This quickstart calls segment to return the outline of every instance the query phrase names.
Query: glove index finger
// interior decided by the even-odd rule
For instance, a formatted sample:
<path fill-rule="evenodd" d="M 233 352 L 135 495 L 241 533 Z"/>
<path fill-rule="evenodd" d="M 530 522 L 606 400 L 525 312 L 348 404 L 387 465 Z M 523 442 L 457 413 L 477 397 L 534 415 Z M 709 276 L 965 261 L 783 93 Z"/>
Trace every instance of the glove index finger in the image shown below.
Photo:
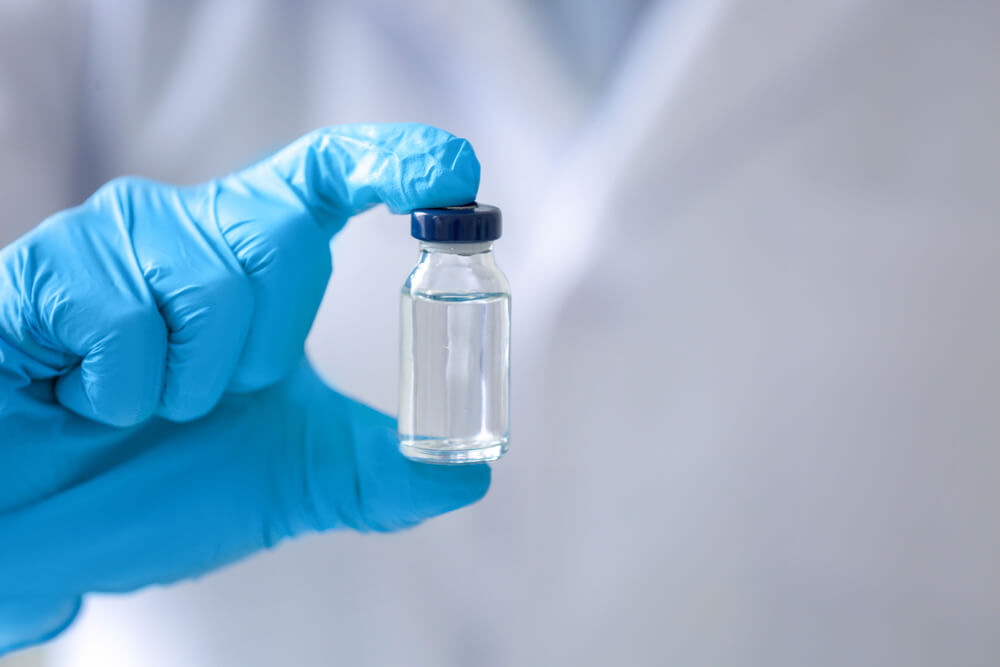
<path fill-rule="evenodd" d="M 419 124 L 341 125 L 313 131 L 248 169 L 186 191 L 185 204 L 192 216 L 213 235 L 217 228 L 248 279 L 253 297 L 253 314 L 229 391 L 252 391 L 269 385 L 288 374 L 302 354 L 303 345 L 323 296 L 332 269 L 329 241 L 351 217 L 383 201 L 395 212 L 468 203 L 476 198 L 481 166 L 468 142 L 436 128 Z"/>
<path fill-rule="evenodd" d="M 452 206 L 475 201 L 480 179 L 480 164 L 470 143 L 443 130 L 419 123 L 334 125 L 309 133 L 238 176 L 253 184 L 261 177 L 271 179 L 276 175 L 291 189 L 331 236 L 339 231 L 350 217 L 383 202 L 393 213 L 405 213 L 417 208 Z"/>

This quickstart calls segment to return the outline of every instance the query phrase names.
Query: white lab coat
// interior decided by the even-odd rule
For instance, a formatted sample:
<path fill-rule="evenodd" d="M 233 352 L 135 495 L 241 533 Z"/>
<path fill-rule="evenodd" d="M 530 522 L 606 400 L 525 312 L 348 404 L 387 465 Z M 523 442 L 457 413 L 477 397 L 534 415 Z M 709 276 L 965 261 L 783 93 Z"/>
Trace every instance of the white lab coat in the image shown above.
<path fill-rule="evenodd" d="M 394 536 L 334 534 L 304 538 L 192 582 L 121 597 L 91 597 L 76 627 L 45 650 L 56 667 L 287 665 L 995 665 L 1000 657 L 1000 352 L 1000 207 L 997 60 L 1000 7 L 993 3 L 685 0 L 616 3 L 306 2 L 125 3 L 95 0 L 64 8 L 17 1 L 0 7 L 0 230 L 4 242 L 120 172 L 189 183 L 234 169 L 315 126 L 360 120 L 429 122 L 471 139 L 484 165 L 480 199 L 503 207 L 506 233 L 496 248 L 515 295 L 511 454 L 494 467 L 494 488 L 480 504 Z M 405 222 L 382 209 L 360 217 L 334 241 L 335 274 L 307 346 L 311 357 L 330 382 L 386 411 L 395 412 L 398 289 L 416 256 Z"/>

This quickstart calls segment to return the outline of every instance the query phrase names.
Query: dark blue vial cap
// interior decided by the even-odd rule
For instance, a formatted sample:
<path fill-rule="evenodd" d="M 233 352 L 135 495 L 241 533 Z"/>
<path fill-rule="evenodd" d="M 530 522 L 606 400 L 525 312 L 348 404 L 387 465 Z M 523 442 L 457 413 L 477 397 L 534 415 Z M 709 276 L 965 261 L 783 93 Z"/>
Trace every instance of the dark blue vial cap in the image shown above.
<path fill-rule="evenodd" d="M 493 241 L 501 237 L 502 225 L 502 217 L 500 209 L 494 206 L 474 202 L 466 205 L 450 207 L 418 209 L 411 212 L 411 235 L 420 240 L 430 242 L 456 243 Z"/>

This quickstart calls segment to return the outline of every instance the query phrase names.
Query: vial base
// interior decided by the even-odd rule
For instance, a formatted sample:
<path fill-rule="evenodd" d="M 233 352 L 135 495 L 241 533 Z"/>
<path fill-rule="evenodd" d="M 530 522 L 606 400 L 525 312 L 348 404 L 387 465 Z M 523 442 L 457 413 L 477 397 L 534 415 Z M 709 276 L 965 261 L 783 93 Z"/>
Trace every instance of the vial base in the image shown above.
<path fill-rule="evenodd" d="M 399 450 L 408 459 L 419 462 L 439 464 L 460 464 L 490 462 L 499 459 L 508 449 L 508 438 L 491 441 L 477 441 L 446 439 L 408 438 L 400 437 Z"/>

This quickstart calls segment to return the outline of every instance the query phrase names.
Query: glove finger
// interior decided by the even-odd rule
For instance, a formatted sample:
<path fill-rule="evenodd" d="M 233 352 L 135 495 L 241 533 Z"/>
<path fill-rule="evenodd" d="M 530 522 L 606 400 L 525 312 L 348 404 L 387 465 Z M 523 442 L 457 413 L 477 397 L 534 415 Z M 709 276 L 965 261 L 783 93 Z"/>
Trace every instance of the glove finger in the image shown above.
<path fill-rule="evenodd" d="M 416 208 L 467 203 L 475 198 L 479 180 L 479 164 L 469 143 L 438 129 L 419 124 L 359 125 L 326 128 L 310 133 L 259 164 L 209 185 L 194 207 L 215 222 L 246 273 L 253 288 L 255 309 L 250 331 L 230 390 L 251 391 L 268 385 L 290 372 L 301 356 L 303 344 L 323 296 L 331 270 L 328 241 L 345 224 L 348 218 L 384 201 L 396 213 Z"/>
<path fill-rule="evenodd" d="M 110 429 L 94 424 L 63 428 L 61 447 L 83 449 L 105 443 L 104 463 L 77 477 L 72 485 L 38 501 L 0 515 L 0 534 L 11 547 L 0 555 L 0 591 L 6 596 L 59 598 L 91 592 L 124 592 L 155 583 L 163 584 L 199 575 L 303 532 L 336 528 L 385 531 L 408 527 L 426 518 L 472 503 L 486 493 L 491 474 L 487 465 L 437 466 L 409 462 L 397 452 L 392 419 L 326 388 L 305 361 L 289 378 L 263 391 L 247 395 L 227 394 L 207 417 L 183 425 L 153 418 L 135 429 L 127 440 L 109 445 Z M 40 460 L 52 457 L 43 441 L 36 450 Z"/>
<path fill-rule="evenodd" d="M 424 520 L 471 504 L 484 496 L 490 486 L 491 472 L 488 465 L 439 466 L 413 462 L 402 456 L 398 449 L 396 422 L 386 415 L 330 389 L 306 366 L 296 374 L 299 399 L 308 402 L 309 432 L 313 435 L 305 443 L 303 478 L 299 485 L 304 495 L 303 509 L 307 514 L 302 522 L 316 531 L 343 526 L 358 530 L 390 531 L 410 527 Z M 288 477 L 294 484 L 295 474 Z"/>
<path fill-rule="evenodd" d="M 56 351 L 62 358 L 62 365 L 52 374 L 60 374 L 55 384 L 55 395 L 61 404 L 80 415 L 111 425 L 125 426 L 141 422 L 151 415 L 160 399 L 166 343 L 166 329 L 131 247 L 128 230 L 133 224 L 128 182 L 124 178 L 102 187 L 86 204 L 53 217 L 26 237 L 10 260 L 17 265 L 10 271 L 18 277 L 17 291 L 20 296 L 18 321 L 4 326 L 21 333 L 14 338 L 31 343 L 26 348 L 41 359 L 45 350 Z"/>
<path fill-rule="evenodd" d="M 479 186 L 480 164 L 470 143 L 443 130 L 419 123 L 345 125 L 322 128 L 304 136 L 266 160 L 239 174 L 238 178 L 245 184 L 268 191 L 280 183 L 279 189 L 289 188 L 330 236 L 340 230 L 347 219 L 383 202 L 393 213 L 404 213 L 416 208 L 437 207 L 464 204 L 474 200 Z"/>
<path fill-rule="evenodd" d="M 127 426 L 139 423 L 153 414 L 161 395 L 166 347 L 166 328 L 143 276 L 130 243 L 129 231 L 133 223 L 130 179 L 116 179 L 103 187 L 83 206 L 49 230 L 44 251 L 50 255 L 50 261 L 40 263 L 40 271 L 58 272 L 58 276 L 36 276 L 34 283 L 54 290 L 42 298 L 44 317 L 63 347 L 83 357 L 80 364 L 55 382 L 56 398 L 66 407 L 83 416 L 115 426 Z"/>
<path fill-rule="evenodd" d="M 272 489 L 273 467 L 285 448 L 282 439 L 297 428 L 267 408 L 271 390 L 248 396 L 234 396 L 230 403 L 225 398 L 207 418 L 182 424 L 154 418 L 135 428 L 125 442 L 108 442 L 114 435 L 99 429 L 63 428 L 64 447 L 71 443 L 85 450 L 105 449 L 102 459 L 74 476 L 73 483 L 50 495 L 0 516 L 0 534 L 11 547 L 0 556 L 0 590 L 6 595 L 25 597 L 59 597 L 90 592 L 126 592 L 154 583 L 164 584 L 200 574 L 271 545 L 287 535 Z M 48 454 L 47 448 L 40 449 L 39 460 Z"/>
<path fill-rule="evenodd" d="M 132 243 L 137 260 L 168 330 L 163 389 L 157 414 L 173 421 L 186 421 L 206 415 L 217 403 L 232 378 L 248 332 L 254 307 L 252 286 L 215 225 L 201 225 L 188 209 L 180 189 L 168 185 L 133 179 L 129 191 L 134 210 L 141 211 L 142 220 L 132 228 Z"/>
<path fill-rule="evenodd" d="M 61 599 L 31 598 L 0 599 L 0 657 L 9 652 L 47 641 L 64 631 L 75 619 L 81 607 L 81 599 L 77 597 Z"/>
<path fill-rule="evenodd" d="M 241 277 L 232 282 L 209 280 L 176 290 L 166 290 L 167 296 L 162 311 L 169 330 L 163 392 L 157 414 L 173 421 L 187 421 L 201 417 L 210 412 L 217 404 L 234 374 L 249 327 L 253 307 L 252 296 L 241 288 Z"/>

